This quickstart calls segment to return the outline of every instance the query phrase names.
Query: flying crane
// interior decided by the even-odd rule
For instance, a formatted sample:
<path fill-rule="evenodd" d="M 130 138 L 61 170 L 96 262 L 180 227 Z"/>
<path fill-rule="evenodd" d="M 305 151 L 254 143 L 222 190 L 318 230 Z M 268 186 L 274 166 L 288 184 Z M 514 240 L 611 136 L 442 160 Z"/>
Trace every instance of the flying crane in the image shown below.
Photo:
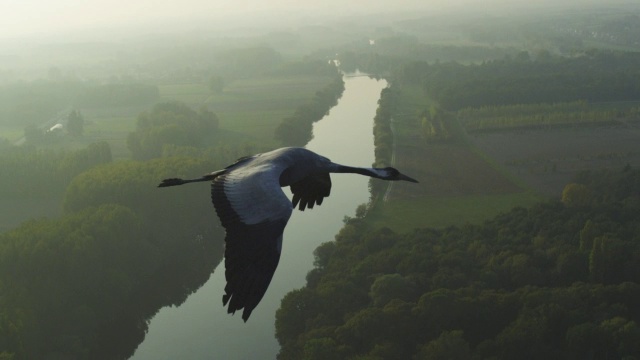
<path fill-rule="evenodd" d="M 226 283 L 223 304 L 231 315 L 243 308 L 242 319 L 246 322 L 254 309 L 264 296 L 278 264 L 282 247 L 283 231 L 295 207 L 302 211 L 320 204 L 330 195 L 331 185 L 330 173 L 353 173 L 391 181 L 403 180 L 416 183 L 419 182 L 401 173 L 393 167 L 381 168 L 351 167 L 334 163 L 327 158 L 303 148 L 288 147 L 241 158 L 225 168 L 194 179 L 171 178 L 163 180 L 157 187 L 167 187 L 196 182 L 211 181 L 211 198 L 217 214 L 226 231 L 225 244 L 225 273 Z M 290 186 L 293 197 L 291 202 L 280 188 Z"/>

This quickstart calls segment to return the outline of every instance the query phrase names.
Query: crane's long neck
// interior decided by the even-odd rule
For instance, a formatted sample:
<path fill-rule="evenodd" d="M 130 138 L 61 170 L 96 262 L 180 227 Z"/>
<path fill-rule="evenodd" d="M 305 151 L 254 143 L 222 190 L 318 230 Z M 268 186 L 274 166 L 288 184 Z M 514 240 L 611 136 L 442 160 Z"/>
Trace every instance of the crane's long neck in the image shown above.
<path fill-rule="evenodd" d="M 371 177 L 382 178 L 387 175 L 384 173 L 384 169 L 370 168 L 354 167 L 336 164 L 334 168 L 333 168 L 331 172 L 338 173 L 352 173 L 359 174 Z"/>

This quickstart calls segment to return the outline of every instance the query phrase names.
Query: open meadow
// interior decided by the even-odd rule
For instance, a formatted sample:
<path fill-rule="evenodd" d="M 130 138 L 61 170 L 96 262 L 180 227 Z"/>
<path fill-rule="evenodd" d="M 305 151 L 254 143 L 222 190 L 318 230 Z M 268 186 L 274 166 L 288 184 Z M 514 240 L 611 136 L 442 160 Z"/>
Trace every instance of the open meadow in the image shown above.
<path fill-rule="evenodd" d="M 617 125 L 603 126 L 590 126 L 555 128 L 543 130 L 510 131 L 476 134 L 471 136 L 472 141 L 479 149 L 514 176 L 520 179 L 529 187 L 546 196 L 559 198 L 565 185 L 570 182 L 575 175 L 581 171 L 607 169 L 620 170 L 628 165 L 633 167 L 640 166 L 640 122 L 631 122 Z"/>
<path fill-rule="evenodd" d="M 444 227 L 469 223 L 480 223 L 502 212 L 506 212 L 517 206 L 527 206 L 541 199 L 535 192 L 523 188 L 515 181 L 498 170 L 482 156 L 463 144 L 457 143 L 444 144 L 402 145 L 403 140 L 399 138 L 396 146 L 394 166 L 420 181 L 420 184 L 400 183 L 390 183 L 391 188 L 382 206 L 374 206 L 367 219 L 379 226 L 387 226 L 397 231 L 410 230 L 420 227 Z"/>
<path fill-rule="evenodd" d="M 279 76 L 274 75 L 239 79 L 233 81 L 226 85 L 222 93 L 214 94 L 205 85 L 201 83 L 164 85 L 160 86 L 160 95 L 163 100 L 174 100 L 183 102 L 195 109 L 204 106 L 215 113 L 220 121 L 220 130 L 225 133 L 220 140 L 236 141 L 258 143 L 266 147 L 275 147 L 279 145 L 274 139 L 274 130 L 286 116 L 291 116 L 297 107 L 310 101 L 318 90 L 323 88 L 332 81 L 332 77 L 311 75 Z"/>

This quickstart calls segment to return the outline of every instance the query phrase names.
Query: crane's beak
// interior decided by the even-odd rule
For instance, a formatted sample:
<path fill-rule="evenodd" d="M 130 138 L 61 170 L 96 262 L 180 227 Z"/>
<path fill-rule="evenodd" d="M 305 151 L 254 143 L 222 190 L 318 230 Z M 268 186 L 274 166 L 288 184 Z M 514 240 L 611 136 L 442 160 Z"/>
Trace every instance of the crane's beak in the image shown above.
<path fill-rule="evenodd" d="M 419 183 L 418 181 L 410 177 L 403 174 L 399 174 L 398 180 L 402 180 L 411 182 L 415 183 Z"/>

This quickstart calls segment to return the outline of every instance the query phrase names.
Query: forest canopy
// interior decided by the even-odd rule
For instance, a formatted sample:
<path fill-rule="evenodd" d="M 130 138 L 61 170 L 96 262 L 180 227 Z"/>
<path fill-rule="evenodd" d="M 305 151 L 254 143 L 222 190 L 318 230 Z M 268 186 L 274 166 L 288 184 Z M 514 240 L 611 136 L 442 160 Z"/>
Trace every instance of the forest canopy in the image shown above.
<path fill-rule="evenodd" d="M 418 229 L 411 233 L 398 234 L 386 229 L 373 230 L 360 218 L 348 219 L 335 241 L 323 244 L 315 250 L 315 267 L 307 276 L 307 286 L 286 295 L 277 313 L 276 332 L 281 348 L 278 359 L 320 359 L 331 353 L 334 359 L 378 359 L 389 358 L 420 359 L 468 359 L 472 358 L 543 359 L 626 358 L 640 353 L 640 314 L 637 303 L 640 292 L 640 235 L 637 215 L 640 211 L 640 171 L 627 169 L 621 172 L 585 173 L 575 181 L 589 190 L 581 202 L 548 201 L 529 208 L 517 208 L 483 224 L 441 229 Z"/>
<path fill-rule="evenodd" d="M 477 66 L 465 66 L 455 63 L 436 64 L 427 68 L 420 76 L 426 91 L 438 101 L 440 105 L 449 110 L 458 110 L 462 108 L 484 106 L 568 102 L 583 100 L 591 102 L 624 101 L 640 99 L 640 76 L 636 70 L 640 64 L 640 54 L 603 51 L 593 51 L 571 58 L 555 57 L 535 59 L 525 56 L 489 61 Z"/>
<path fill-rule="evenodd" d="M 16 359 L 69 359 L 73 358 L 102 359 L 128 358 L 145 336 L 148 319 L 162 306 L 180 304 L 207 279 L 222 256 L 222 228 L 212 220 L 213 211 L 208 200 L 197 187 L 158 196 L 156 185 L 158 180 L 176 174 L 202 173 L 217 165 L 213 160 L 172 157 L 147 162 L 123 161 L 93 167 L 74 177 L 64 196 L 64 213 L 60 218 L 28 221 L 16 228 L 0 235 L 0 350 L 16 355 Z"/>
<path fill-rule="evenodd" d="M 193 110 L 185 104 L 173 101 L 156 104 L 150 111 L 141 113 L 138 117 L 135 132 L 130 133 L 127 139 L 127 145 L 135 160 L 146 160 L 162 156 L 163 146 L 168 145 L 202 147 L 209 145 L 206 141 L 211 139 L 216 133 L 218 129 L 219 120 L 216 114 L 204 107 L 197 111 Z"/>

